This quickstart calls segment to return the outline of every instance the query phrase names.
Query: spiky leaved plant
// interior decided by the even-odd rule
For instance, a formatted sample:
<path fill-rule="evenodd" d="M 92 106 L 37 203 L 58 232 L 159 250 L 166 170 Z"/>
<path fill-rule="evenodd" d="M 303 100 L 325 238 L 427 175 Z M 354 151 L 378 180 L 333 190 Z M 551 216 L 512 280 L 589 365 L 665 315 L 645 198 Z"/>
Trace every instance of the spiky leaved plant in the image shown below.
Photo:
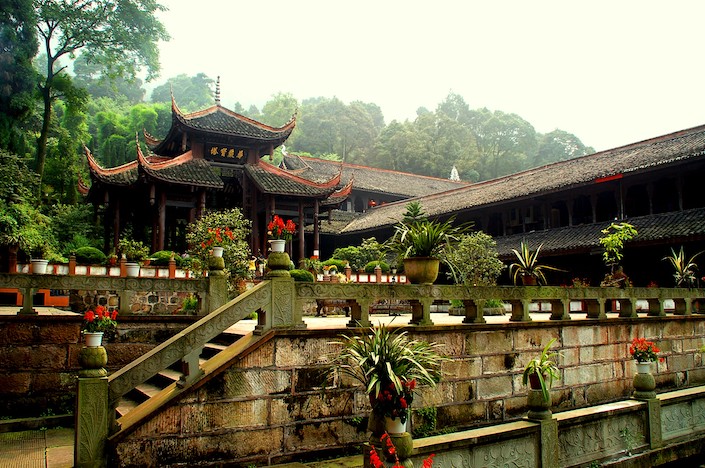
<path fill-rule="evenodd" d="M 696 280 L 695 271 L 698 267 L 694 260 L 704 252 L 699 252 L 686 261 L 686 258 L 683 246 L 681 246 L 678 253 L 673 249 L 671 247 L 671 255 L 663 258 L 663 260 L 668 260 L 674 268 L 674 277 L 677 287 L 694 287 Z"/>
<path fill-rule="evenodd" d="M 544 270 L 559 271 L 565 271 L 558 268 L 538 263 L 539 253 L 544 244 L 539 245 L 536 251 L 532 252 L 528 244 L 522 240 L 520 247 L 521 252 L 514 249 L 511 251 L 516 255 L 517 261 L 511 264 L 509 268 L 509 273 L 515 285 L 518 277 L 531 277 L 536 278 L 538 284 L 546 284 L 547 280 L 544 274 Z"/>

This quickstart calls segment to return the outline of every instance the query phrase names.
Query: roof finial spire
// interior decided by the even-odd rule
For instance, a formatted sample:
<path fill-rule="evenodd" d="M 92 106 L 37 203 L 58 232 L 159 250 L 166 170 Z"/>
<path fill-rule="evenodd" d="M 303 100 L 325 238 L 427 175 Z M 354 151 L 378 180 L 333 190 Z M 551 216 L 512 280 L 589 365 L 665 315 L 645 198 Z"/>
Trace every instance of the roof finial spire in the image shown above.
<path fill-rule="evenodd" d="M 219 106 L 220 104 L 220 76 L 217 77 L 215 92 L 215 104 Z"/>

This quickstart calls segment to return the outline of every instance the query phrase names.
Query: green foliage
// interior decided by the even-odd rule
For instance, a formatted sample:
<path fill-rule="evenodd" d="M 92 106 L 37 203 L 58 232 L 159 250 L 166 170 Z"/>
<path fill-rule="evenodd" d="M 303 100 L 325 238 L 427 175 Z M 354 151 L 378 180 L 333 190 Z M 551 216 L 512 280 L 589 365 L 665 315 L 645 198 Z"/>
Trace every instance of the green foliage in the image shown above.
<path fill-rule="evenodd" d="M 53 221 L 52 228 L 58 244 L 59 251 L 65 255 L 67 255 L 81 247 L 88 246 L 100 248 L 102 244 L 102 227 L 97 225 L 93 219 L 93 207 L 89 204 L 77 204 L 73 205 L 65 204 L 56 204 L 51 207 L 50 214 Z"/>
<path fill-rule="evenodd" d="M 697 278 L 695 274 L 697 267 L 695 260 L 703 251 L 697 253 L 691 257 L 686 262 L 686 258 L 683 246 L 681 246 L 678 254 L 671 248 L 671 255 L 663 258 L 663 260 L 668 260 L 675 270 L 674 277 L 677 287 L 686 287 L 690 288 L 695 286 Z"/>
<path fill-rule="evenodd" d="M 102 264 L 106 261 L 106 256 L 103 252 L 96 248 L 88 246 L 76 249 L 75 254 L 76 259 L 77 263 L 89 265 Z"/>
<path fill-rule="evenodd" d="M 293 269 L 289 271 L 289 272 L 294 281 L 301 282 L 314 282 L 314 276 L 310 271 L 301 269 Z"/>
<path fill-rule="evenodd" d="M 383 261 L 378 260 L 376 261 L 372 261 L 366 264 L 364 269 L 366 273 L 370 274 L 374 273 L 376 266 L 379 265 L 382 273 L 388 273 L 390 270 L 389 264 Z"/>
<path fill-rule="evenodd" d="M 334 266 L 338 273 L 339 272 L 343 272 L 347 263 L 347 261 L 334 258 L 331 258 L 321 263 L 325 270 L 325 267 L 330 267 Z"/>
<path fill-rule="evenodd" d="M 554 338 L 544 347 L 540 355 L 532 359 L 526 366 L 522 375 L 522 382 L 525 386 L 529 381 L 531 375 L 538 379 L 544 400 L 549 402 L 549 390 L 552 386 L 554 379 L 560 379 L 560 373 L 555 360 L 561 355 L 557 352 L 549 352 L 550 348 L 557 339 Z"/>
<path fill-rule="evenodd" d="M 124 236 L 119 240 L 118 250 L 120 254 L 125 256 L 126 260 L 130 262 L 142 262 L 149 256 L 149 249 L 143 242 Z"/>
<path fill-rule="evenodd" d="M 631 224 L 625 222 L 623 223 L 613 223 L 607 228 L 600 231 L 605 235 L 599 239 L 600 244 L 604 247 L 603 257 L 604 263 L 613 270 L 618 263 L 622 260 L 623 254 L 624 244 L 637 236 L 638 232 Z"/>
<path fill-rule="evenodd" d="M 184 312 L 194 312 L 198 310 L 198 303 L 199 303 L 198 299 L 195 295 L 191 294 L 189 296 L 183 299 L 181 306 L 181 310 Z"/>
<path fill-rule="evenodd" d="M 184 260 L 180 255 L 173 251 L 165 250 L 161 250 L 153 253 L 150 257 L 150 264 L 157 266 L 168 266 L 171 258 L 173 257 L 175 261 L 176 267 L 180 268 L 183 266 Z"/>
<path fill-rule="evenodd" d="M 509 268 L 509 273 L 515 285 L 519 277 L 531 277 L 535 278 L 538 284 L 548 284 L 543 270 L 558 271 L 565 271 L 560 269 L 538 263 L 539 254 L 543 244 L 539 245 L 535 252 L 532 252 L 527 242 L 522 241 L 520 249 L 520 252 L 513 248 L 512 251 L 517 259 L 517 262 L 511 264 Z"/>
<path fill-rule="evenodd" d="M 155 87 L 152 92 L 151 97 L 151 102 L 165 102 L 171 104 L 171 100 L 172 90 L 179 107 L 185 111 L 192 112 L 206 108 L 213 105 L 215 81 L 203 73 L 198 73 L 191 77 L 185 74 L 180 74 L 175 77 L 170 78 L 163 84 Z"/>
<path fill-rule="evenodd" d="M 481 231 L 462 235 L 453 249 L 449 249 L 444 252 L 444 261 L 449 267 L 449 276 L 457 284 L 462 284 L 474 286 L 489 286 L 496 285 L 497 280 L 505 266 L 499 259 L 494 239 L 490 236 Z"/>
<path fill-rule="evenodd" d="M 443 257 L 443 251 L 458 241 L 460 235 L 464 234 L 469 229 L 470 223 L 459 226 L 453 226 L 454 217 L 444 222 L 428 220 L 418 201 L 407 204 L 403 219 L 394 226 L 394 235 L 385 242 L 385 246 L 398 254 L 399 258 L 420 257 Z"/>
<path fill-rule="evenodd" d="M 351 246 L 335 249 L 332 256 L 333 258 L 347 261 L 354 271 L 364 268 L 369 262 L 382 259 L 384 255 L 382 251 L 383 247 L 374 237 L 363 240 L 360 246 Z"/>
<path fill-rule="evenodd" d="M 350 336 L 342 335 L 341 340 L 333 343 L 341 348 L 333 354 L 331 372 L 339 371 L 364 385 L 367 394 L 378 395 L 383 388 L 390 384 L 394 386 L 398 394 L 402 394 L 402 381 L 416 380 L 420 384 L 425 384 L 434 387 L 441 377 L 441 363 L 447 359 L 438 353 L 439 344 L 408 339 L 407 332 L 397 329 L 392 331 L 383 324 L 361 336 L 357 335 Z"/>
<path fill-rule="evenodd" d="M 320 260 L 313 258 L 303 258 L 299 261 L 299 265 L 301 269 L 312 271 L 319 273 L 322 271 L 322 266 Z"/>
<path fill-rule="evenodd" d="M 186 240 L 190 247 L 188 252 L 190 256 L 198 258 L 203 265 L 207 265 L 211 250 L 206 243 L 215 229 L 221 229 L 230 228 L 234 238 L 223 245 L 224 249 L 223 256 L 226 268 L 232 278 L 246 278 L 248 274 L 248 262 L 251 256 L 248 240 L 250 231 L 251 222 L 243 217 L 242 213 L 238 208 L 228 210 L 207 212 L 203 217 L 187 226 Z"/>

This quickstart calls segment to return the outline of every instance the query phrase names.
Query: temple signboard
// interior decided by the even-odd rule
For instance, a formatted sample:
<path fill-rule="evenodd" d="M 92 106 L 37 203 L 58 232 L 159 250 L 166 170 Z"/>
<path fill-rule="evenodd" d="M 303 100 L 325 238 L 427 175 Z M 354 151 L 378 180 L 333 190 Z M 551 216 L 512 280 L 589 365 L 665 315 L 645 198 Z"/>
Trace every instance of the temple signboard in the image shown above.
<path fill-rule="evenodd" d="M 206 145 L 206 159 L 217 161 L 230 161 L 228 162 L 236 161 L 242 163 L 247 162 L 247 149 L 224 145 Z"/>

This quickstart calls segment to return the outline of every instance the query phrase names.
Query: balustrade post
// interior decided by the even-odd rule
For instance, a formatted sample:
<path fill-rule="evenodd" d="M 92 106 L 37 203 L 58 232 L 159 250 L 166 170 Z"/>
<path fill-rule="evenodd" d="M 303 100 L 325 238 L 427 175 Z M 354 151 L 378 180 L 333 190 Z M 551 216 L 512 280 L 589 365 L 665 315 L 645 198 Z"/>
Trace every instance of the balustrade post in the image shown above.
<path fill-rule="evenodd" d="M 36 315 L 39 313 L 33 309 L 33 296 L 36 289 L 31 287 L 32 286 L 28 286 L 23 288 L 19 288 L 23 295 L 23 305 L 19 313 L 21 315 Z"/>
<path fill-rule="evenodd" d="M 71 254 L 69 257 L 68 270 L 68 274 L 71 275 L 75 275 L 76 273 L 76 264 L 77 264 L 75 255 Z"/>
<path fill-rule="evenodd" d="M 692 301 L 688 298 L 683 299 L 679 298 L 673 298 L 675 308 L 674 315 L 682 315 L 686 316 L 692 314 Z"/>
<path fill-rule="evenodd" d="M 427 297 L 423 297 L 416 300 L 411 300 L 412 308 L 412 318 L 410 321 L 411 324 L 423 326 L 429 326 L 434 324 L 430 317 L 430 308 L 434 298 Z"/>
<path fill-rule="evenodd" d="M 539 422 L 540 426 L 540 434 L 541 438 L 540 443 L 540 450 L 541 462 L 540 466 L 544 468 L 558 468 L 559 466 L 558 422 L 554 417 L 550 419 L 542 420 Z"/>
<path fill-rule="evenodd" d="M 635 305 L 636 301 L 632 298 L 624 298 L 622 299 L 618 299 L 617 301 L 620 305 L 619 317 L 624 318 L 634 318 L 638 317 Z"/>
<path fill-rule="evenodd" d="M 178 387 L 184 387 L 192 382 L 203 374 L 203 371 L 200 367 L 200 356 L 203 350 L 203 347 L 199 347 L 192 350 L 181 359 L 182 375 L 177 382 Z"/>
<path fill-rule="evenodd" d="M 571 320 L 570 311 L 570 299 L 552 299 L 547 301 L 551 304 L 551 313 L 550 320 Z"/>
<path fill-rule="evenodd" d="M 586 317 L 592 319 L 607 319 L 605 308 L 606 299 L 602 298 L 593 299 L 586 299 L 585 301 L 587 308 L 587 313 Z"/>
<path fill-rule="evenodd" d="M 114 410 L 109 403 L 109 385 L 106 371 L 103 366 L 107 364 L 107 352 L 103 346 L 91 347 L 84 346 L 79 353 L 79 363 L 82 367 L 78 375 L 75 418 L 74 466 L 84 468 L 106 467 L 106 454 L 105 448 L 110 429 L 110 425 L 114 423 Z"/>
<path fill-rule="evenodd" d="M 226 274 L 224 270 L 225 266 L 223 257 L 210 257 L 208 261 L 209 272 L 208 275 L 208 291 L 202 299 L 203 304 L 200 313 L 206 315 L 212 312 L 225 304 L 228 299 L 228 291 Z"/>
<path fill-rule="evenodd" d="M 667 316 L 664 309 L 663 302 L 661 299 L 647 299 L 648 305 L 648 316 Z"/>
<path fill-rule="evenodd" d="M 131 303 L 136 291 L 128 290 L 119 290 L 117 292 L 119 303 L 119 315 L 123 316 L 128 315 L 132 315 Z"/>
<path fill-rule="evenodd" d="M 371 327 L 372 325 L 369 316 L 369 311 L 371 303 L 370 299 L 356 298 L 351 303 L 351 318 L 346 327 Z"/>
<path fill-rule="evenodd" d="M 513 299 L 508 301 L 511 305 L 512 309 L 512 314 L 509 320 L 512 321 L 525 321 L 527 322 L 532 320 L 529 313 L 529 305 L 531 301 L 527 299 L 523 299 L 517 300 Z"/>
<path fill-rule="evenodd" d="M 463 319 L 463 323 L 487 323 L 483 315 L 483 311 L 485 300 L 481 299 L 474 300 L 463 300 L 464 307 L 465 311 L 465 318 Z"/>

